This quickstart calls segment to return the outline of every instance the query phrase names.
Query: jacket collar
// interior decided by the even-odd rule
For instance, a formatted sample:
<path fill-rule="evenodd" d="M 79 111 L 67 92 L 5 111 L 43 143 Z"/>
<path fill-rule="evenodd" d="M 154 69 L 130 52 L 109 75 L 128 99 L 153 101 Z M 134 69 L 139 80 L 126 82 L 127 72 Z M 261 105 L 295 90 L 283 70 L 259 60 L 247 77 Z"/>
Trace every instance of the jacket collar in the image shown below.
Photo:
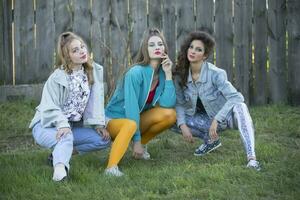
<path fill-rule="evenodd" d="M 204 83 L 207 82 L 208 70 L 208 63 L 204 61 L 202 65 L 200 75 L 197 81 L 196 80 L 196 84 L 198 82 Z M 192 78 L 191 68 L 189 68 L 188 83 L 191 83 L 193 81 Z"/>
<path fill-rule="evenodd" d="M 54 73 L 54 80 L 61 85 L 66 86 L 64 87 L 68 87 L 67 74 L 62 68 L 59 68 L 55 70 Z"/>

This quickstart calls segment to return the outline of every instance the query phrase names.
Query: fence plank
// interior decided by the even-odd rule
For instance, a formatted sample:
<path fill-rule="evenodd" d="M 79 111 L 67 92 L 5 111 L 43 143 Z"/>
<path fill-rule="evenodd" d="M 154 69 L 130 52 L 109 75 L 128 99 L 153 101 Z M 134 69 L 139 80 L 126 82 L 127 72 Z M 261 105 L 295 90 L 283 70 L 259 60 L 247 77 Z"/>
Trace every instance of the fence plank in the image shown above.
<path fill-rule="evenodd" d="M 270 93 L 271 101 L 275 103 L 285 102 L 287 98 L 287 94 L 286 71 L 287 71 L 286 64 L 286 36 L 285 19 L 286 5 L 285 7 L 286 1 L 284 0 L 274 0 L 272 1 L 268 1 L 269 8 L 268 19 L 269 42 L 270 54 L 269 52 L 270 63 L 270 67 L 269 71 L 270 77 Z"/>
<path fill-rule="evenodd" d="M 195 4 L 196 8 L 195 7 L 196 25 L 196 30 L 206 31 L 207 32 L 213 35 L 214 33 L 214 1 L 212 0 L 195 0 Z M 213 63 L 213 54 L 211 54 L 207 60 L 208 61 L 212 63 Z"/>
<path fill-rule="evenodd" d="M 37 64 L 36 71 L 32 71 L 36 77 L 35 82 L 40 83 L 47 79 L 47 78 L 52 71 L 54 63 L 55 40 L 54 17 L 54 0 L 48 0 L 47 1 L 41 0 L 36 0 L 36 34 Z"/>
<path fill-rule="evenodd" d="M 162 3 L 164 3 L 160 0 L 150 0 L 152 1 L 148 1 L 149 13 L 149 21 L 148 23 L 151 28 L 155 27 L 159 29 L 163 28 L 162 27 Z"/>
<path fill-rule="evenodd" d="M 180 45 L 176 47 L 180 47 L 184 39 L 185 37 L 186 39 L 187 34 L 194 30 L 195 30 L 194 12 L 193 9 L 193 0 L 186 0 L 184 1 L 180 0 L 176 0 L 177 16 L 177 44 Z"/>
<path fill-rule="evenodd" d="M 32 73 L 32 71 L 37 71 L 36 54 L 35 48 L 34 33 L 34 19 L 33 0 L 23 0 L 21 1 L 14 1 L 14 6 L 15 38 L 15 57 L 16 79 L 16 84 L 33 83 L 37 79 L 36 74 Z"/>
<path fill-rule="evenodd" d="M 85 1 L 79 0 L 73 0 L 74 11 L 73 30 L 76 33 L 82 37 L 89 47 L 91 46 L 90 34 L 91 26 L 91 18 L 90 5 L 90 1 L 83 0 Z"/>
<path fill-rule="evenodd" d="M 170 59 L 175 63 L 176 59 L 175 57 L 176 55 L 176 25 L 175 27 L 176 19 L 176 6 L 173 0 L 164 0 L 163 3 L 163 31 L 168 47 L 169 51 L 168 54 Z"/>
<path fill-rule="evenodd" d="M 169 54 L 169 58 L 173 61 L 174 64 L 175 65 L 176 57 L 175 59 L 176 53 L 176 29 L 175 25 L 176 21 L 176 6 L 173 0 L 164 0 L 163 3 L 163 32 L 167 42 L 169 51 L 168 54 Z M 174 65 L 174 67 L 175 70 L 175 66 Z"/>
<path fill-rule="evenodd" d="M 234 0 L 234 31 L 235 37 L 234 41 L 235 55 L 235 68 L 236 72 L 235 74 L 236 86 L 239 91 L 241 91 L 244 96 L 246 103 L 249 103 L 249 87 L 251 63 L 251 34 L 252 36 L 251 29 L 251 17 L 252 5 L 250 0 L 245 1 L 243 0 Z"/>
<path fill-rule="evenodd" d="M 69 1 L 61 0 L 56 0 L 54 1 L 55 5 L 55 20 L 54 18 L 55 24 L 55 36 L 56 40 L 61 33 L 67 31 L 72 31 L 73 20 L 72 15 L 74 9 Z"/>
<path fill-rule="evenodd" d="M 0 4 L 0 31 L 0 38 L 0 85 L 4 84 L 5 85 L 9 84 L 13 84 L 13 79 L 12 52 L 12 36 L 11 38 L 12 30 L 12 4 L 11 0 L 3 0 Z"/>
<path fill-rule="evenodd" d="M 255 48 L 254 55 L 254 67 L 255 73 L 254 86 L 253 90 L 254 94 L 252 95 L 253 101 L 252 102 L 257 105 L 261 105 L 267 103 L 267 65 L 266 67 L 267 61 L 267 43 L 268 39 L 267 32 L 267 15 L 266 0 L 253 0 L 253 12 L 254 22 L 253 26 L 254 30 L 254 50 Z"/>
<path fill-rule="evenodd" d="M 133 60 L 134 59 L 140 46 L 143 36 L 143 34 L 147 27 L 147 8 L 146 1 L 135 0 L 131 0 L 130 2 L 129 0 L 129 12 L 130 16 L 129 23 L 133 23 L 133 28 L 131 45 L 130 49 Z"/>
<path fill-rule="evenodd" d="M 289 34 L 288 35 L 289 40 L 288 43 L 288 63 L 289 79 L 290 101 L 292 105 L 300 105 L 300 78 L 299 80 L 300 69 L 299 65 L 300 61 L 300 22 L 299 24 L 300 18 L 300 1 L 298 0 L 289 0 L 287 3 L 288 19 L 287 28 Z"/>
<path fill-rule="evenodd" d="M 228 78 L 232 83 L 233 81 L 233 30 L 232 17 L 233 13 L 232 8 L 232 0 L 216 0 L 215 5 L 215 15 L 216 19 L 215 24 L 216 49 L 216 64 L 217 66 L 226 70 Z"/>
<path fill-rule="evenodd" d="M 213 34 L 214 32 L 214 1 L 212 0 L 195 0 L 196 2 L 196 9 L 195 7 L 196 14 L 195 12 L 196 18 L 196 30 L 201 30 L 211 33 L 209 34 Z"/>
<path fill-rule="evenodd" d="M 109 33 L 110 13 L 110 0 L 102 0 L 104 1 L 93 0 L 92 3 L 92 9 L 91 11 L 92 15 L 91 36 L 91 49 L 93 53 L 93 56 L 94 60 L 104 66 L 104 78 L 107 83 L 107 75 L 108 69 L 110 65 L 110 59 L 109 61 L 110 55 L 110 37 Z"/>
<path fill-rule="evenodd" d="M 114 77 L 111 81 L 114 81 L 110 84 L 113 88 L 116 83 L 117 79 L 119 79 L 125 70 L 127 66 L 128 60 L 128 56 L 132 57 L 128 55 L 131 40 L 135 41 L 139 39 L 134 37 L 130 39 L 130 35 L 128 35 L 128 25 L 127 17 L 128 15 L 128 1 L 126 0 L 121 1 L 119 0 L 113 0 L 112 3 L 111 11 L 112 16 L 111 25 L 111 35 L 114 35 L 111 38 L 112 61 L 112 67 L 111 76 Z"/>

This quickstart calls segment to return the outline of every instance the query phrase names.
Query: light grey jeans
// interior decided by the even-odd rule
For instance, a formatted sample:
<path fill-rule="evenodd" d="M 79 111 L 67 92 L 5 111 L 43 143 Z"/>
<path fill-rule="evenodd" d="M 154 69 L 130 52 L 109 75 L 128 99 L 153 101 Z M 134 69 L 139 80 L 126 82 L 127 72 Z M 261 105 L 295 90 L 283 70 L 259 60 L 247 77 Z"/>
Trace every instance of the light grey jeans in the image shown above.
<path fill-rule="evenodd" d="M 71 128 L 72 133 L 64 136 L 59 140 L 56 139 L 57 128 L 42 128 L 40 121 L 32 128 L 32 133 L 36 143 L 45 148 L 53 148 L 52 156 L 53 154 L 53 166 L 59 163 L 63 163 L 69 170 L 69 166 L 70 168 L 69 162 L 71 158 L 73 150 L 73 145 L 75 149 L 80 153 L 84 153 L 97 150 L 104 149 L 110 145 L 110 140 L 104 140 L 102 136 L 100 136 L 93 128 L 75 127 Z"/>

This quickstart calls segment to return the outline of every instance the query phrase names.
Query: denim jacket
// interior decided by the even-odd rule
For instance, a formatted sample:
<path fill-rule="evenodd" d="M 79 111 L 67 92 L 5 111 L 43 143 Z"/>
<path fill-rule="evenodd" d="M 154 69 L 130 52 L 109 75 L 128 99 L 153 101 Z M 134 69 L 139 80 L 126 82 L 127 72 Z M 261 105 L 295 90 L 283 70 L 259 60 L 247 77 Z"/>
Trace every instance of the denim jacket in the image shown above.
<path fill-rule="evenodd" d="M 176 105 L 177 119 L 177 125 L 179 126 L 186 123 L 185 120 L 185 115 L 193 116 L 196 112 L 196 108 L 197 98 L 199 97 L 209 117 L 216 119 L 221 127 L 226 125 L 226 119 L 235 104 L 239 103 L 244 101 L 242 94 L 238 92 L 234 87 L 227 79 L 227 75 L 225 71 L 219 68 L 208 62 L 203 62 L 201 70 L 200 75 L 197 81 L 193 82 L 190 69 L 189 72 L 187 83 L 183 88 L 180 87 L 179 82 L 179 77 L 175 78 L 176 95 L 177 99 Z"/>
<path fill-rule="evenodd" d="M 39 105 L 36 109 L 36 113 L 29 126 L 31 129 L 36 123 L 40 121 L 43 127 L 58 127 L 56 128 L 70 127 L 68 120 L 62 111 L 62 107 L 66 100 L 68 96 L 69 91 L 67 78 L 68 76 L 63 69 L 56 69 L 50 76 L 46 82 L 43 89 L 42 97 L 41 101 Z M 105 126 L 104 103 L 104 98 L 103 75 L 103 67 L 94 62 L 93 65 L 93 73 L 94 83 L 91 88 L 90 96 L 83 114 L 83 119 L 84 125 L 91 126 Z"/>

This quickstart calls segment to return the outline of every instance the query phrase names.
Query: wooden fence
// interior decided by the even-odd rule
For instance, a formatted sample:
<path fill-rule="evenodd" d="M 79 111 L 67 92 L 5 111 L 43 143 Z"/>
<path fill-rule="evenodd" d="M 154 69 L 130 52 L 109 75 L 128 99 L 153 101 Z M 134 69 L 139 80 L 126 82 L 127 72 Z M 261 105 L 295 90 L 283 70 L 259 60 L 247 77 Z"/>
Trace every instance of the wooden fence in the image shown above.
<path fill-rule="evenodd" d="M 217 44 L 214 57 L 209 59 L 220 67 L 226 69 L 228 77 L 243 94 L 248 103 L 257 104 L 265 104 L 271 102 L 287 102 L 300 105 L 300 79 L 296 77 L 300 74 L 300 11 L 300 0 L 294 0 L 138 0 L 2 0 L 0 7 L 0 35 L 0 85 L 41 83 L 45 81 L 53 69 L 56 37 L 63 31 L 71 30 L 82 36 L 87 42 L 92 52 L 94 60 L 105 66 L 105 76 L 110 89 L 120 72 L 124 69 L 135 55 L 144 31 L 148 27 L 157 27 L 163 30 L 170 50 L 169 54 L 172 60 L 176 62 L 176 54 L 184 37 L 192 30 L 208 30 L 215 36 Z"/>

